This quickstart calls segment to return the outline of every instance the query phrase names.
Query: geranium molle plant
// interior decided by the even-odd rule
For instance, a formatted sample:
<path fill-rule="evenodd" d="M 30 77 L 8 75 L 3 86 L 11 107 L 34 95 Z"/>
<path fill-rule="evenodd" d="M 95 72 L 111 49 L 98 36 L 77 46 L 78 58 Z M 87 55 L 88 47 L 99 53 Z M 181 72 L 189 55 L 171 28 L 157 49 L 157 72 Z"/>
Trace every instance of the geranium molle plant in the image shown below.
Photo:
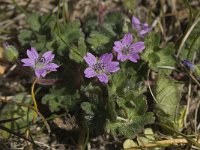
<path fill-rule="evenodd" d="M 33 68 L 35 72 L 35 74 L 38 78 L 43 77 L 45 77 L 47 73 L 53 71 L 57 71 L 58 65 L 54 63 L 52 63 L 52 61 L 55 55 L 51 53 L 53 52 L 52 51 L 48 51 L 46 52 L 41 56 L 39 56 L 39 55 L 35 48 L 31 47 L 31 50 L 27 50 L 27 52 L 28 58 L 25 58 L 21 60 L 24 63 L 23 66 L 28 66 Z"/>
<path fill-rule="evenodd" d="M 108 75 L 111 73 L 118 71 L 120 68 L 118 67 L 119 63 L 120 62 L 114 61 L 112 61 L 113 57 L 113 55 L 108 53 L 104 54 L 98 58 L 96 58 L 93 54 L 89 53 L 88 52 L 84 58 L 84 59 L 87 63 L 89 66 L 89 67 L 85 69 L 84 73 L 86 78 L 88 78 L 97 77 L 100 81 L 100 82 L 104 83 L 108 83 Z"/>
<path fill-rule="evenodd" d="M 137 30 L 138 36 L 142 38 L 144 38 L 145 35 L 151 31 L 151 29 L 147 23 L 141 23 L 139 19 L 134 16 L 132 18 L 132 28 Z"/>
<path fill-rule="evenodd" d="M 37 77 L 32 84 L 31 89 L 31 94 L 32 100 L 34 105 L 35 115 L 33 118 L 32 122 L 34 123 L 35 119 L 38 115 L 42 116 L 44 123 L 48 131 L 49 132 L 50 132 L 50 128 L 46 120 L 45 119 L 39 111 L 37 106 L 37 102 L 35 98 L 35 93 L 34 91 L 35 85 L 38 79 L 42 77 L 45 77 L 47 73 L 51 72 L 52 71 L 57 71 L 57 69 L 59 66 L 57 64 L 53 63 L 52 62 L 55 55 L 50 51 L 45 52 L 43 55 L 39 55 L 35 48 L 31 47 L 31 49 L 27 51 L 28 58 L 21 59 L 22 62 L 24 63 L 23 66 L 27 66 L 33 68 Z"/>
<path fill-rule="evenodd" d="M 118 52 L 117 59 L 123 62 L 126 60 L 129 60 L 133 62 L 138 62 L 136 61 L 141 58 L 139 56 L 138 53 L 142 52 L 145 48 L 144 42 L 142 41 L 138 41 L 140 42 L 133 43 L 133 38 L 132 34 L 128 33 L 127 33 L 122 40 L 118 41 L 116 41 L 114 42 L 114 46 L 113 48 L 115 52 L 116 50 L 117 54 Z"/>

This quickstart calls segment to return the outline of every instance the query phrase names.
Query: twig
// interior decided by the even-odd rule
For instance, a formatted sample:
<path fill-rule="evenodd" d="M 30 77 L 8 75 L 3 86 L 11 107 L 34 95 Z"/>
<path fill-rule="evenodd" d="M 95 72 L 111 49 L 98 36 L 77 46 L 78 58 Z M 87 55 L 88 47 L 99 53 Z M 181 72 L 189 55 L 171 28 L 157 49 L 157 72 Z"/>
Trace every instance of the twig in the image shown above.
<path fill-rule="evenodd" d="M 197 123 L 198 111 L 200 106 L 200 102 L 199 100 L 196 108 L 195 111 L 195 120 L 194 118 L 195 123 L 194 124 L 195 128 L 195 132 L 197 135 L 198 126 L 197 128 Z"/>
<path fill-rule="evenodd" d="M 163 36 L 165 36 L 164 29 L 160 20 L 160 18 L 158 18 L 158 24 L 160 29 Z"/>
<path fill-rule="evenodd" d="M 186 128 L 187 126 L 187 117 L 189 113 L 190 104 L 191 100 L 191 77 L 189 80 L 188 93 L 188 95 L 187 106 L 185 115 L 184 120 L 184 124 Z M 194 53 L 193 58 L 193 64 L 195 59 L 196 54 L 197 53 Z M 191 73 L 191 70 L 188 72 Z"/>
<path fill-rule="evenodd" d="M 183 137 L 189 142 L 195 146 L 199 147 L 200 149 L 200 141 L 193 140 L 193 139 L 184 134 L 179 132 L 173 128 L 165 124 L 157 122 L 154 123 L 156 124 L 163 127 L 164 128 L 168 130 L 170 130 L 177 134 L 178 135 L 182 136 Z"/>
<path fill-rule="evenodd" d="M 26 4 L 25 6 L 27 9 L 28 6 L 32 1 L 33 0 L 29 0 Z"/>
<path fill-rule="evenodd" d="M 175 70 L 178 71 L 176 68 L 177 67 L 167 66 L 157 66 L 158 68 L 165 69 Z"/>
<path fill-rule="evenodd" d="M 189 113 L 189 109 L 191 100 L 191 79 L 189 79 L 188 93 L 187 105 L 186 110 L 186 111 L 184 119 L 184 126 L 187 127 L 187 117 Z"/>
<path fill-rule="evenodd" d="M 147 78 L 147 82 L 149 90 L 155 102 L 158 103 L 151 89 L 149 81 L 150 72 L 150 68 L 148 71 Z"/>
<path fill-rule="evenodd" d="M 42 142 L 38 141 L 33 141 L 40 146 L 47 147 L 49 149 L 50 149 L 52 148 L 48 145 Z"/>
<path fill-rule="evenodd" d="M 147 143 L 140 146 L 137 146 L 130 148 L 124 150 L 131 150 L 145 148 L 160 147 L 166 147 L 170 145 L 181 144 L 185 144 L 189 143 L 188 140 L 187 140 L 183 138 L 179 139 L 175 139 L 163 140 L 150 143 Z M 196 140 L 194 137 L 193 140 Z M 200 143 L 200 140 L 197 142 Z"/>
<path fill-rule="evenodd" d="M 9 70 L 6 74 L 3 75 L 3 78 L 6 78 L 17 66 L 17 64 L 14 64 Z"/>

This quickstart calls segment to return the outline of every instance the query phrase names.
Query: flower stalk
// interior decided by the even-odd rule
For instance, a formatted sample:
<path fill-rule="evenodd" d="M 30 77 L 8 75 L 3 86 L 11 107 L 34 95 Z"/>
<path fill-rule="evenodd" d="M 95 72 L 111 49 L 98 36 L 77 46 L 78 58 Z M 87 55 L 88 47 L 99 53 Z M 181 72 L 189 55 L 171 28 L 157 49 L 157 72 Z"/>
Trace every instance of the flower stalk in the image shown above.
<path fill-rule="evenodd" d="M 31 87 L 31 96 L 34 106 L 34 107 L 36 111 L 36 115 L 35 116 L 39 115 L 38 114 L 37 111 L 38 113 L 38 108 L 37 103 L 35 98 L 35 94 L 34 89 L 35 91 L 35 85 L 38 79 L 39 78 L 36 78 L 33 83 Z M 34 118 L 35 118 L 35 117 L 34 116 Z"/>

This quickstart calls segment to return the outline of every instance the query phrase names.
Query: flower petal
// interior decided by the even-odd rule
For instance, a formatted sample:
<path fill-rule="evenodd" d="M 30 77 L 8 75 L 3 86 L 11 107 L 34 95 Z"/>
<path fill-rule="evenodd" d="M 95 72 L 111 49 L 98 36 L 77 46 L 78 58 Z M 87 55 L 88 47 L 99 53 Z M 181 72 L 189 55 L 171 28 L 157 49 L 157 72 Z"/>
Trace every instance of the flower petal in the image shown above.
<path fill-rule="evenodd" d="M 91 68 L 89 67 L 85 69 L 84 73 L 86 78 L 90 78 L 96 76 L 96 72 Z"/>
<path fill-rule="evenodd" d="M 133 62 L 137 62 L 138 59 L 140 59 L 139 55 L 136 53 L 132 53 L 132 54 L 128 56 L 128 59 Z"/>
<path fill-rule="evenodd" d="M 97 76 L 100 81 L 100 82 L 104 83 L 108 83 L 108 77 L 105 73 L 103 74 L 97 75 Z"/>
<path fill-rule="evenodd" d="M 46 65 L 45 66 L 43 69 L 51 71 L 57 71 L 57 68 L 60 67 L 56 64 L 54 63 L 50 63 Z"/>
<path fill-rule="evenodd" d="M 106 63 L 104 70 L 105 68 L 106 73 L 108 73 L 112 72 L 112 73 L 117 71 L 121 68 L 118 67 L 119 63 L 120 62 L 114 61 L 111 62 L 107 64 Z"/>
<path fill-rule="evenodd" d="M 143 23 L 145 24 L 142 24 L 142 29 L 147 30 L 145 29 L 150 29 L 149 25 L 147 23 Z"/>
<path fill-rule="evenodd" d="M 27 50 L 27 54 L 29 58 L 34 60 L 38 59 L 38 53 L 35 48 L 31 47 L 31 50 Z"/>
<path fill-rule="evenodd" d="M 132 44 L 130 48 L 131 48 L 132 52 L 142 52 L 145 48 L 144 42 L 140 41 L 138 42 L 137 42 L 133 44 Z"/>
<path fill-rule="evenodd" d="M 133 37 L 131 33 L 127 33 L 126 35 L 125 33 L 124 39 L 123 37 L 122 42 L 123 46 L 128 46 L 132 43 L 133 39 Z"/>
<path fill-rule="evenodd" d="M 126 60 L 127 60 L 127 56 L 122 54 L 123 53 L 118 53 L 117 58 L 119 60 L 123 62 Z"/>
<path fill-rule="evenodd" d="M 26 58 L 25 59 L 21 59 L 21 62 L 25 63 L 23 65 L 23 66 L 27 66 L 34 67 L 35 66 L 34 62 L 35 63 L 32 59 Z"/>
<path fill-rule="evenodd" d="M 112 53 L 107 53 L 102 55 L 101 55 L 99 59 L 101 62 L 105 62 L 106 63 L 112 61 L 113 57 Z"/>
<path fill-rule="evenodd" d="M 89 66 L 91 66 L 95 64 L 96 64 L 97 60 L 95 56 L 90 53 L 87 53 L 85 57 L 84 55 L 84 60 L 86 61 Z"/>
<path fill-rule="evenodd" d="M 195 65 L 191 62 L 188 60 L 183 60 L 182 63 L 184 65 L 193 71 L 194 71 L 195 67 Z"/>
<path fill-rule="evenodd" d="M 55 55 L 51 53 L 53 52 L 52 51 L 49 51 L 45 52 L 42 56 L 44 59 L 45 57 L 45 63 L 48 63 L 52 61 Z"/>
<path fill-rule="evenodd" d="M 45 69 L 37 69 L 36 68 L 35 73 L 38 78 L 42 76 L 43 77 L 45 77 L 47 72 L 46 71 Z"/>
<path fill-rule="evenodd" d="M 118 41 L 114 42 L 114 48 L 113 46 L 114 51 L 118 52 L 122 51 L 123 47 L 122 42 L 121 41 Z"/>
<path fill-rule="evenodd" d="M 150 29 L 145 29 L 147 30 L 142 30 L 138 32 L 138 34 L 141 38 L 145 38 L 144 37 L 147 33 L 151 31 Z"/>
<path fill-rule="evenodd" d="M 141 24 L 139 20 L 139 19 L 134 16 L 132 16 L 132 28 L 137 30 L 141 30 L 141 28 L 140 24 Z"/>

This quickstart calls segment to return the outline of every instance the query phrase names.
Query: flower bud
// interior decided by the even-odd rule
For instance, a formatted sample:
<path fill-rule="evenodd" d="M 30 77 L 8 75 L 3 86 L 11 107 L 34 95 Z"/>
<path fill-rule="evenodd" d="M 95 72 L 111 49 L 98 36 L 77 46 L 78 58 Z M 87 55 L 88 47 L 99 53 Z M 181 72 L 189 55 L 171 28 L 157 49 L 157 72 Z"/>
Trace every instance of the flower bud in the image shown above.
<path fill-rule="evenodd" d="M 14 46 L 7 44 L 9 43 L 5 43 L 3 44 L 4 48 L 4 55 L 7 61 L 12 62 L 14 62 L 17 58 L 18 60 L 19 53 Z"/>
<path fill-rule="evenodd" d="M 186 66 L 189 70 L 194 71 L 195 67 L 195 65 L 191 62 L 188 60 L 184 60 L 183 59 L 182 64 Z"/>

